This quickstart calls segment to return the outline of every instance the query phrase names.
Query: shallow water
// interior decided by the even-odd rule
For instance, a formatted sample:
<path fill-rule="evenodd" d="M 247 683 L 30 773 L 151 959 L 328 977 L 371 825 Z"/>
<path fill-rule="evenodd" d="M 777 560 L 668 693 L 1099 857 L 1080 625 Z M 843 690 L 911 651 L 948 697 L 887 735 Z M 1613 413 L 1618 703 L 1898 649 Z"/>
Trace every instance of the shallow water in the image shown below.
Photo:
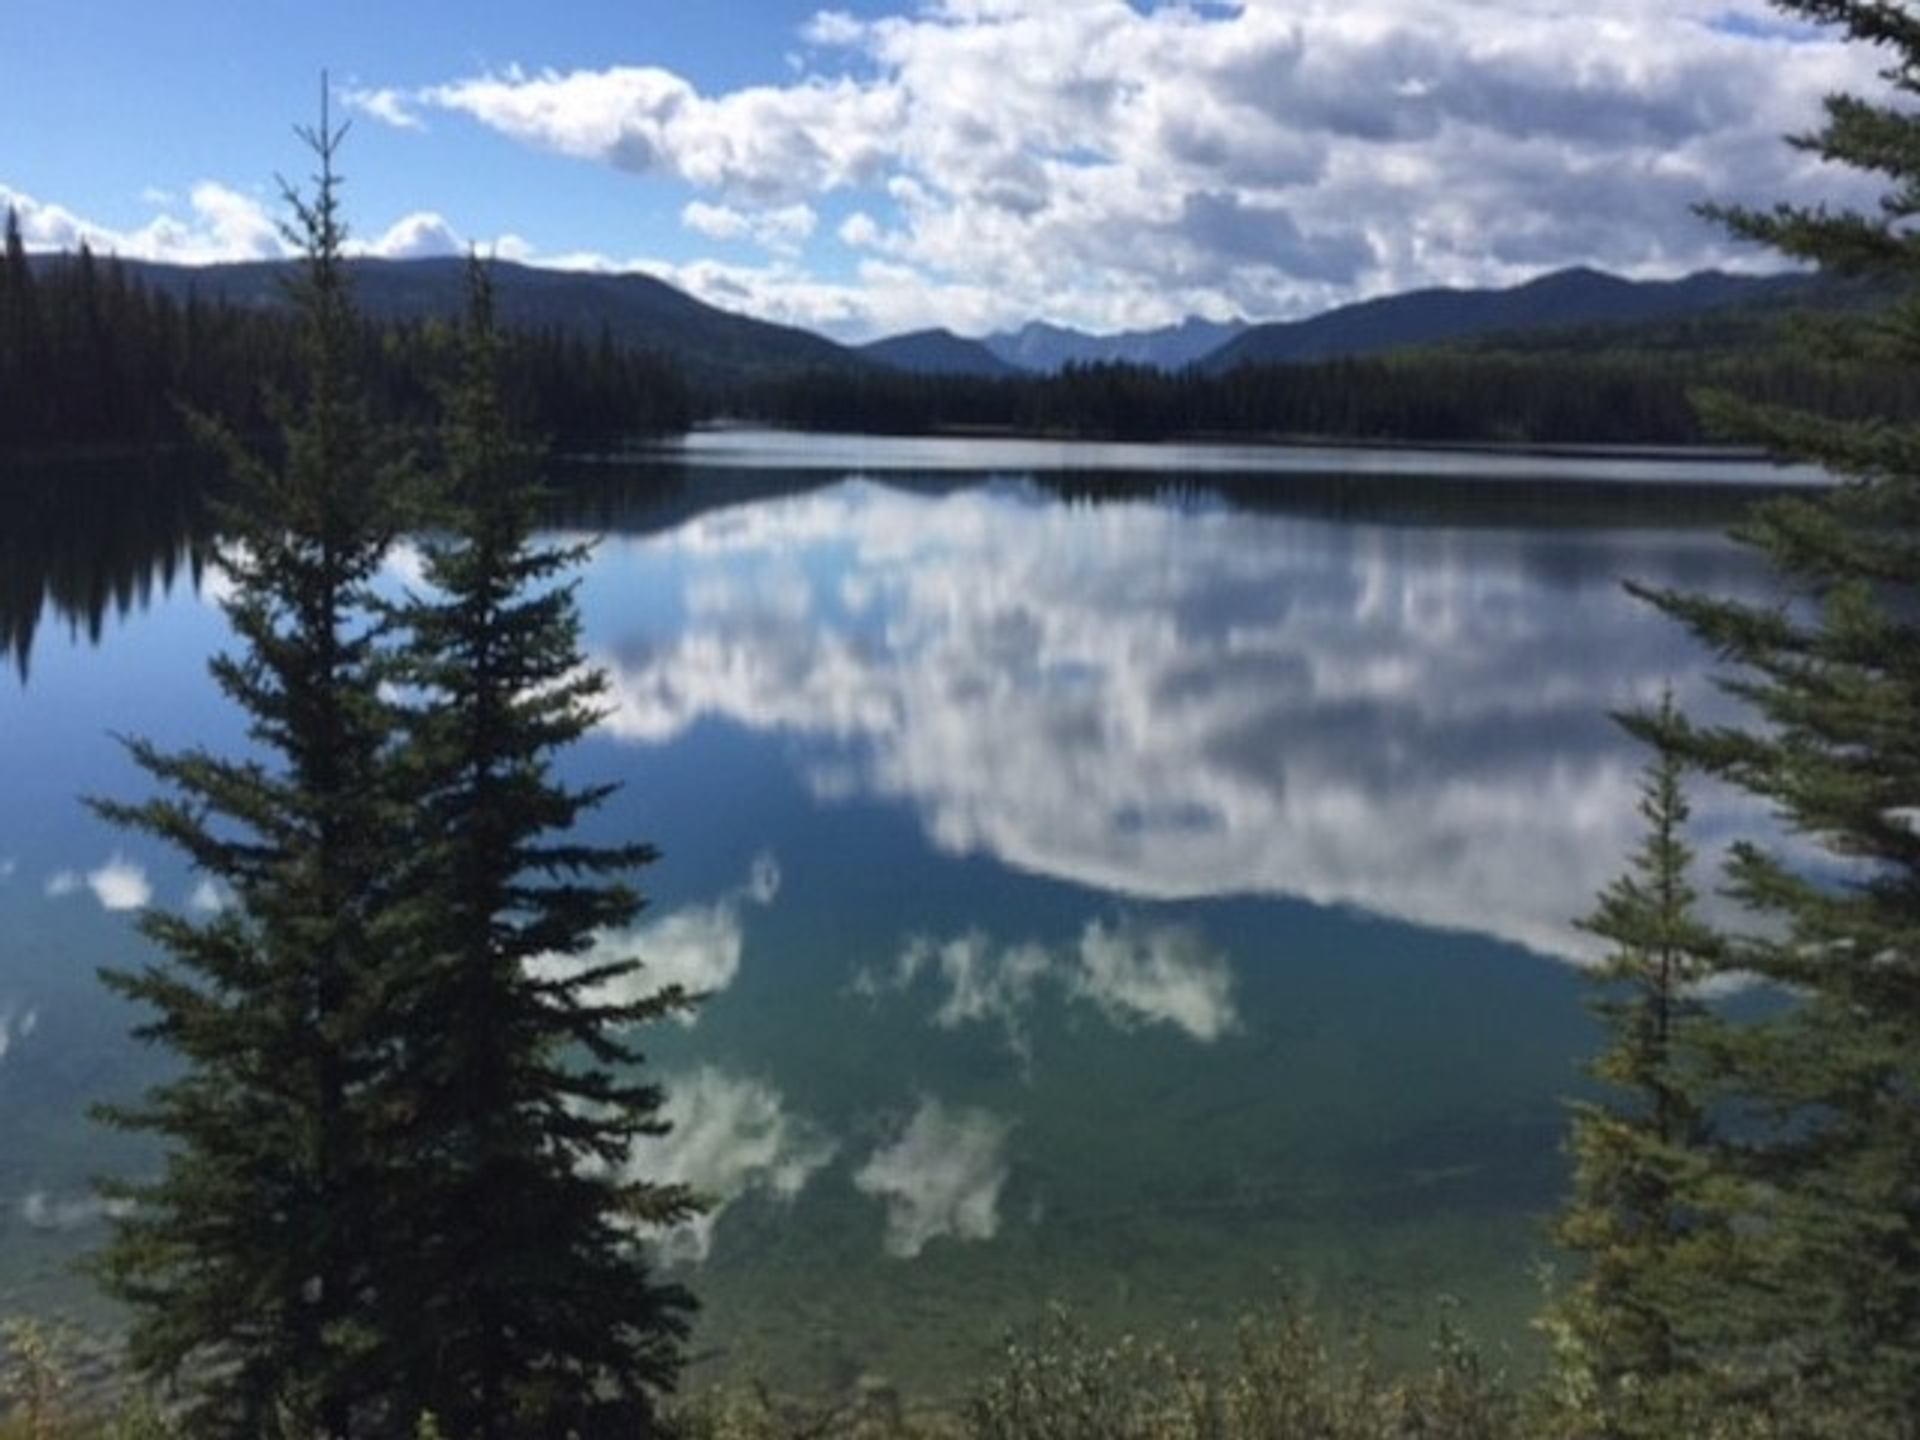
<path fill-rule="evenodd" d="M 1620 580 L 1752 591 L 1760 577 L 1697 501 L 1730 472 L 1642 460 L 1616 491 L 1587 464 L 1529 460 L 1506 508 L 1469 489 L 1481 471 L 1452 456 L 1426 479 L 1383 457 L 1333 455 L 1338 491 L 1192 466 L 1131 472 L 1127 454 L 1073 452 L 1073 476 L 993 443 L 850 462 L 837 441 L 738 436 L 571 475 L 558 527 L 601 537 L 580 592 L 589 651 L 613 679 L 611 715 L 566 770 L 624 785 L 593 829 L 661 845 L 641 926 L 605 940 L 711 996 L 693 1021 L 653 1037 L 677 1128 L 634 1163 L 706 1190 L 716 1209 L 661 1247 L 703 1298 L 701 1369 L 823 1385 L 875 1370 L 918 1389 L 949 1386 L 1010 1325 L 1057 1297 L 1134 1330 L 1216 1324 L 1286 1288 L 1414 1345 L 1444 1292 L 1464 1299 L 1470 1322 L 1524 1349 L 1546 1215 L 1563 1187 L 1562 1108 L 1592 1035 L 1578 1003 L 1579 915 L 1634 840 L 1638 755 L 1606 716 L 1672 685 L 1685 703 L 1711 705 L 1708 661 Z M 12 546 L 6 633 L 15 663 L 0 692 L 0 1305 L 111 1318 L 67 1267 L 102 1232 L 87 1177 L 149 1159 L 85 1120 L 90 1101 L 130 1094 L 156 1070 L 92 971 L 142 955 L 130 921 L 140 905 L 191 906 L 197 883 L 176 857 L 97 823 L 75 797 L 144 793 L 111 731 L 235 748 L 242 730 L 202 671 L 224 631 L 199 512 L 99 476 L 136 497 Z M 1724 796 L 1699 798 L 1705 844 L 1743 822 Z M 138 510 L 149 545 L 88 543 Z"/>

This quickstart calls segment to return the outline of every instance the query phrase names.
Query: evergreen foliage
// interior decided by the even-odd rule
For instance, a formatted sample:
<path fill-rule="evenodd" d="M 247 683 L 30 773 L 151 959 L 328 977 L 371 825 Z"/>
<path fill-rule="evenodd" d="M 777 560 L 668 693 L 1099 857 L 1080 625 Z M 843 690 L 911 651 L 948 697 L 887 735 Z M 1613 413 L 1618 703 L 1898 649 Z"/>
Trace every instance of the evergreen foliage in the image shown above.
<path fill-rule="evenodd" d="M 1604 1026 L 1605 1044 L 1589 1068 L 1607 1098 L 1575 1104 L 1569 1142 L 1575 1163 L 1573 1195 L 1554 1229 L 1562 1246 L 1584 1261 L 1584 1270 L 1543 1322 L 1555 1342 L 1565 1417 L 1577 1432 L 1652 1439 L 1683 1432 L 1701 1397 L 1702 1330 L 1713 1331 L 1713 1276 L 1727 1240 L 1713 1205 L 1713 1130 L 1703 1058 L 1719 1025 L 1697 988 L 1719 963 L 1719 938 L 1696 915 L 1682 765 L 1673 743 L 1677 715 L 1669 695 L 1653 715 L 1629 722 L 1654 746 L 1639 805 L 1648 829 L 1626 872 L 1612 883 L 1582 926 L 1611 947 L 1592 973 L 1592 1008 Z"/>
<path fill-rule="evenodd" d="M 27 256 L 16 211 L 8 208 L 4 254 L 0 252 L 0 446 L 157 442 L 184 438 L 183 411 L 216 415 L 241 436 L 264 436 L 278 429 L 275 395 L 299 394 L 303 385 L 302 317 L 298 309 L 210 302 L 191 293 L 183 300 L 145 285 L 117 260 L 98 261 L 84 245 L 74 256 Z M 549 329 L 502 337 L 502 395 L 517 421 L 574 445 L 595 445 L 628 436 L 685 430 L 690 416 L 686 385 L 675 366 L 658 356 Z M 379 420 L 425 427 L 433 422 L 436 400 L 433 378 L 443 367 L 452 332 L 441 320 L 380 324 L 356 316 L 340 336 L 351 372 Z"/>
<path fill-rule="evenodd" d="M 229 429 L 199 421 L 237 482 L 223 515 L 237 652 L 213 661 L 214 678 L 249 717 L 256 756 L 243 760 L 129 744 L 164 792 L 146 804 L 97 803 L 103 814 L 180 847 L 230 902 L 210 921 L 150 912 L 143 922 L 163 958 L 106 980 L 151 1013 L 137 1033 L 174 1051 L 181 1072 L 106 1119 L 168 1142 L 160 1179 L 109 1187 L 128 1207 L 98 1265 L 107 1287 L 133 1309 L 129 1357 L 138 1374 L 181 1391 L 191 1434 L 221 1437 L 410 1436 L 425 1415 L 459 1436 L 646 1436 L 679 1368 L 691 1297 L 651 1278 L 638 1233 L 691 1213 L 691 1196 L 629 1175 L 633 1142 L 662 1132 L 660 1089 L 636 1078 L 635 1028 L 688 1002 L 677 989 L 631 998 L 636 962 L 582 962 L 600 930 L 630 924 L 641 900 L 619 877 L 653 858 L 648 845 L 589 845 L 571 830 L 609 791 L 556 781 L 552 757 L 593 725 L 602 677 L 583 668 L 568 570 L 580 552 L 533 545 L 535 453 L 513 439 L 505 344 L 494 330 L 485 277 L 476 269 L 457 382 L 442 395 L 444 485 L 427 495 L 358 384 L 357 344 L 367 333 L 351 307 L 334 159 L 339 140 L 322 115 L 312 199 L 287 192 L 305 262 L 293 291 L 302 384 L 272 461 L 256 458 Z M 425 517 L 440 527 L 424 547 L 429 595 L 377 600 L 372 582 L 401 528 Z"/>
<path fill-rule="evenodd" d="M 886 369 L 815 371 L 771 378 L 730 399 L 731 410 L 801 429 L 909 434 L 988 428 L 1033 433 L 1140 440 L 1216 435 L 1455 443 L 1696 444 L 1708 438 L 1688 394 L 1704 378 L 1756 401 L 1790 403 L 1858 417 L 1887 413 L 1920 418 L 1920 379 L 1886 369 L 1808 357 L 1765 344 L 1723 343 L 1715 334 L 1666 325 L 1658 333 L 1665 348 L 1641 348 L 1562 335 L 1559 349 L 1540 336 L 1518 343 L 1295 364 L 1250 365 L 1220 374 L 1192 370 L 1176 373 L 1117 363 L 1070 365 L 1055 375 L 1011 379 L 958 375 L 920 375 Z"/>
<path fill-rule="evenodd" d="M 605 787 L 568 787 L 552 775 L 552 756 L 592 726 L 604 677 L 582 667 L 572 587 L 560 578 L 581 559 L 579 549 L 533 545 L 535 454 L 515 441 L 501 409 L 501 358 L 486 274 L 475 264 L 459 381 L 446 402 L 444 534 L 424 544 L 428 596 L 412 598 L 395 616 L 407 643 L 400 672 L 408 690 L 406 788 L 413 817 L 405 887 L 414 918 L 407 986 L 393 1004 L 397 1128 L 386 1148 L 399 1161 L 386 1184 L 384 1330 L 401 1344 L 408 1404 L 460 1437 L 652 1434 L 655 1396 L 673 1386 L 690 1297 L 651 1279 L 632 1227 L 672 1224 L 694 1209 L 687 1193 L 624 1176 L 634 1140 L 661 1132 L 659 1088 L 632 1078 L 641 1060 L 632 1030 L 689 1002 L 676 988 L 626 1001 L 638 963 L 551 965 L 589 950 L 598 931 L 630 924 L 641 901 L 618 877 L 654 858 L 645 844 L 594 846 L 572 835 L 575 822 L 607 796 Z"/>
<path fill-rule="evenodd" d="M 394 535 L 407 482 L 372 422 L 351 365 L 355 323 L 344 281 L 335 146 L 324 117 L 306 136 L 320 165 L 310 200 L 287 191 L 296 219 L 289 232 L 307 256 L 292 296 L 300 320 L 304 389 L 284 420 L 282 463 L 260 462 L 228 434 L 206 427 L 228 455 L 243 497 L 231 508 L 226 561 L 235 590 L 225 609 L 240 648 L 211 662 L 218 685 L 247 713 L 258 758 L 233 759 L 130 741 L 131 752 L 166 792 L 143 805 L 100 803 L 102 813 L 178 846 L 233 902 L 209 921 L 150 911 L 142 923 L 163 956 L 140 970 L 107 972 L 107 983 L 151 1013 L 136 1033 L 171 1050 L 183 1068 L 135 1105 L 108 1109 L 106 1119 L 169 1142 L 160 1179 L 110 1187 L 130 1208 L 98 1262 L 106 1288 L 131 1308 L 130 1357 L 139 1373 L 186 1387 L 194 1433 L 212 1437 L 346 1435 L 381 1406 L 377 1335 L 369 1326 L 377 1163 L 369 1101 L 384 1061 L 375 1044 L 391 949 L 389 883 L 403 845 L 391 774 L 392 715 L 379 690 L 386 673 L 368 587 Z"/>
<path fill-rule="evenodd" d="M 1849 418 L 1816 408 L 1768 406 L 1723 393 L 1708 398 L 1710 415 L 1726 432 L 1827 467 L 1842 483 L 1820 497 L 1783 499 L 1761 508 L 1739 534 L 1769 559 L 1787 593 L 1777 605 L 1754 605 L 1683 592 L 1655 596 L 1729 663 L 1724 682 L 1752 719 L 1674 728 L 1679 753 L 1770 805 L 1791 837 L 1778 845 L 1738 844 L 1729 863 L 1728 888 L 1757 922 L 1728 946 L 1721 966 L 1769 981 L 1792 998 L 1776 1015 L 1744 1027 L 1712 1051 L 1729 1134 L 1717 1175 L 1738 1254 L 1713 1314 L 1725 1373 L 1721 1405 L 1801 1418 L 1801 1433 L 1911 1436 L 1920 1432 L 1920 875 L 1920 427 L 1906 417 Z M 1892 297 L 1871 313 L 1821 327 L 1822 352 L 1911 377 L 1920 359 L 1920 241 L 1910 224 L 1920 205 L 1920 23 L 1905 7 L 1874 0 L 1776 0 L 1782 10 L 1887 52 L 1891 100 L 1833 97 L 1821 130 L 1794 143 L 1889 183 L 1876 214 L 1801 208 L 1712 210 L 1738 232 L 1802 259 L 1880 280 Z"/>

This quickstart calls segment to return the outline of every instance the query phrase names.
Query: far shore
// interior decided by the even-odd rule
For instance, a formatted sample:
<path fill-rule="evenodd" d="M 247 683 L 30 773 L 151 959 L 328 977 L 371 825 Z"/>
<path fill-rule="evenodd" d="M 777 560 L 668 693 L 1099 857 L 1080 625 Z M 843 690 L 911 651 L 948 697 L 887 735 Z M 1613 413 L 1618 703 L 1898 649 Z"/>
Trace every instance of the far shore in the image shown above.
<path fill-rule="evenodd" d="M 1198 445 L 1287 450 L 1352 450 L 1583 459 L 1615 459 L 1682 462 L 1764 464 L 1771 458 L 1762 447 L 1737 445 L 1613 444 L 1585 442 L 1465 441 L 1326 435 L 1278 432 L 1189 432 L 1150 437 L 1136 437 L 1010 426 L 943 426 L 921 431 L 862 431 L 806 430 L 745 418 L 718 418 L 695 423 L 689 435 L 739 432 L 885 440 L 1010 440 L 1057 444 L 1172 446 Z M 659 437 L 669 444 L 678 437 Z"/>
<path fill-rule="evenodd" d="M 1267 433 L 1205 432 L 1138 438 L 999 426 L 948 426 L 921 432 L 805 430 L 742 418 L 721 418 L 699 422 L 683 434 L 629 436 L 611 447 L 555 450 L 554 458 L 561 461 L 612 462 L 643 460 L 702 440 L 732 436 L 782 437 L 830 446 L 835 442 L 883 445 L 971 441 L 1052 446 L 1088 453 L 1118 447 L 1167 452 L 1184 446 L 1219 452 L 1260 452 L 1277 458 L 1314 452 L 1417 456 L 1484 457 L 1512 462 L 1529 459 L 1663 465 L 1737 466 L 1779 473 L 1766 483 L 1790 487 L 1819 485 L 1820 477 L 1792 472 L 1758 447 L 1725 445 L 1622 444 L 1429 440 Z M 12 469 L 191 456 L 201 448 L 183 439 L 146 442 L 106 441 L 0 448 L 0 480 Z"/>

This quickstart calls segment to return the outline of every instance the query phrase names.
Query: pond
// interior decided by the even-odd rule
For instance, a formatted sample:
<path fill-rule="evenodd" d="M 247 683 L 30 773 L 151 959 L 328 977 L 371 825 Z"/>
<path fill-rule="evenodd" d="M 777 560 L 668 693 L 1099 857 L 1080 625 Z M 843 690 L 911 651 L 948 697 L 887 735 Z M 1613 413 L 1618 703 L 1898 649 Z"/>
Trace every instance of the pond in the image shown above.
<path fill-rule="evenodd" d="M 1658 457 L 1611 459 L 892 442 L 725 433 L 566 473 L 555 532 L 598 539 L 579 591 L 589 652 L 611 679 L 605 722 L 564 760 L 568 775 L 621 783 L 593 832 L 659 844 L 640 925 L 601 942 L 709 996 L 696 1015 L 651 1037 L 675 1129 L 633 1163 L 703 1190 L 714 1208 L 658 1244 L 703 1300 L 696 1375 L 827 1386 L 873 1372 L 926 1392 L 956 1385 L 1008 1327 L 1061 1299 L 1105 1327 L 1206 1329 L 1284 1293 L 1376 1330 L 1400 1354 L 1423 1343 L 1443 1295 L 1524 1365 L 1549 1216 L 1565 1186 L 1564 1109 L 1592 1040 L 1576 966 L 1592 949 L 1574 925 L 1637 837 L 1638 752 L 1607 715 L 1673 688 L 1684 705 L 1712 708 L 1711 660 L 1621 581 L 1759 594 L 1766 576 L 1722 531 L 1754 491 L 1804 476 Z M 96 966 L 138 962 L 137 911 L 208 900 L 179 857 L 98 822 L 79 798 L 147 793 L 115 734 L 237 750 L 244 730 L 203 669 L 225 634 L 204 507 L 163 472 L 107 465 L 0 479 L 14 524 L 0 555 L 0 1085 L 0 1307 L 113 1320 L 71 1265 L 104 1231 L 90 1176 L 152 1165 L 151 1153 L 88 1122 L 90 1103 L 133 1095 L 165 1062 L 127 1037 L 132 1015 L 99 987 Z M 1695 806 L 1704 849 L 1754 819 L 1711 792 Z M 418 562 L 403 544 L 387 566 L 397 586 Z"/>

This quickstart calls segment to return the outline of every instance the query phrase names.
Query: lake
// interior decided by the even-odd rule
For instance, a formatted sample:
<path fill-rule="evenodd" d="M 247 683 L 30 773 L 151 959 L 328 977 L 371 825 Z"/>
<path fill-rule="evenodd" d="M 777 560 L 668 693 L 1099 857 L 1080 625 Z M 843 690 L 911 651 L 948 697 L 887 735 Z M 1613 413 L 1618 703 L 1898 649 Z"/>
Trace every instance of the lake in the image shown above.
<path fill-rule="evenodd" d="M 1564 1107 L 1592 1041 L 1576 968 L 1591 948 L 1573 925 L 1636 839 L 1639 754 L 1607 716 L 1672 688 L 1684 705 L 1712 709 L 1711 661 L 1621 581 L 1760 594 L 1766 575 L 1722 530 L 1752 494 L 1807 475 L 1662 458 L 876 441 L 716 431 L 639 457 L 567 468 L 555 532 L 599 541 L 580 587 L 587 649 L 612 680 L 605 723 L 564 761 L 569 776 L 621 782 L 593 833 L 658 843 L 641 924 L 602 943 L 708 995 L 698 1014 L 651 1037 L 676 1128 L 633 1162 L 712 1196 L 709 1215 L 658 1243 L 703 1300 L 694 1375 L 833 1386 L 870 1372 L 937 1393 L 979 1364 L 1003 1330 L 1061 1299 L 1103 1327 L 1208 1329 L 1285 1292 L 1378 1331 L 1395 1354 L 1423 1344 L 1443 1295 L 1525 1365 L 1548 1216 L 1565 1187 Z M 88 1123 L 90 1102 L 133 1095 L 164 1062 L 126 1037 L 132 1015 L 99 988 L 96 966 L 139 962 L 138 909 L 209 899 L 178 857 L 94 820 L 78 797 L 147 793 L 114 734 L 237 750 L 244 730 L 203 671 L 225 634 L 205 506 L 164 468 L 106 464 L 0 476 L 11 531 L 0 542 L 0 1308 L 113 1318 L 70 1266 L 103 1232 L 88 1177 L 152 1164 L 151 1152 Z M 1754 822 L 1728 795 L 1696 797 L 1703 848 Z M 406 545 L 389 558 L 389 583 L 406 584 L 418 561 Z"/>

